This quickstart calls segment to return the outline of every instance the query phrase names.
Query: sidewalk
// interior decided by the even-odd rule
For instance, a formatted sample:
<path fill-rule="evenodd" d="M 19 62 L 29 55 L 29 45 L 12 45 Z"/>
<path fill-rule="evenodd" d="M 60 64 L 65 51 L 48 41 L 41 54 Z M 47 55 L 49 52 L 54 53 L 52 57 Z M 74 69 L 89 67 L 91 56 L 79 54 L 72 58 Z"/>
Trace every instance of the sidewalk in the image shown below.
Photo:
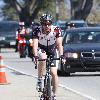
<path fill-rule="evenodd" d="M 15 71 L 9 70 L 7 68 L 6 73 L 6 77 L 9 83 L 10 81 L 10 84 L 6 85 L 0 85 L 0 100 L 40 100 L 39 97 L 39 93 L 37 92 L 35 86 L 36 88 L 36 78 L 30 76 L 24 75 Z M 57 100 L 90 100 L 85 98 L 69 90 L 67 90 L 61 87 L 58 88 Z"/>

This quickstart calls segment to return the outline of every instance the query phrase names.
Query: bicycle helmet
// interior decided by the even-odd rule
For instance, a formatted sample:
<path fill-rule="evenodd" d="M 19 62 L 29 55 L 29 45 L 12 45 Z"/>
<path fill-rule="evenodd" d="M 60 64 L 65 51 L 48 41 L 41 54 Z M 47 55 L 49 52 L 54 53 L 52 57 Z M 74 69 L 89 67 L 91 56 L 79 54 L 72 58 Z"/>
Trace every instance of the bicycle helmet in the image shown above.
<path fill-rule="evenodd" d="M 44 23 L 52 23 L 52 16 L 49 14 L 43 14 L 40 18 L 40 22 L 41 24 Z"/>

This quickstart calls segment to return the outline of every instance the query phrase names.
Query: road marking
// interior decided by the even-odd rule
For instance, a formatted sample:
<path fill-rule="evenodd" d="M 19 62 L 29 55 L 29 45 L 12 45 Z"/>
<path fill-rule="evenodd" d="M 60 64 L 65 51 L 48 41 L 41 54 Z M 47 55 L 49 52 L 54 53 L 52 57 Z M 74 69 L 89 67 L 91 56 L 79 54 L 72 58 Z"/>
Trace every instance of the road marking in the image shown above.
<path fill-rule="evenodd" d="M 88 99 L 89 100 L 96 100 L 96 99 L 92 97 L 82 93 L 71 88 L 64 86 L 66 85 L 59 84 L 59 87 L 61 87 L 65 89 L 66 90 L 68 90 L 75 93 Z M 7 65 L 5 65 L 8 69 L 18 72 L 22 74 L 36 78 L 39 78 L 37 76 L 33 75 L 30 74 L 16 69 L 11 67 Z"/>

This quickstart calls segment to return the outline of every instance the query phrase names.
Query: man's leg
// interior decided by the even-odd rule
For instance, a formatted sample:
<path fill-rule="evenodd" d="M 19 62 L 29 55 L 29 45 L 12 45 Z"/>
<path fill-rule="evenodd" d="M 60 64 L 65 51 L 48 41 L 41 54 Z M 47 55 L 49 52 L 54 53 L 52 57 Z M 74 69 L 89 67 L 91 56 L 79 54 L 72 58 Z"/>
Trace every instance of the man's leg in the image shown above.
<path fill-rule="evenodd" d="M 46 66 L 46 61 L 39 61 L 38 68 L 38 78 L 42 78 L 45 66 Z M 46 53 L 43 53 L 39 54 L 39 59 L 46 59 L 47 57 Z"/>
<path fill-rule="evenodd" d="M 56 95 L 59 82 L 58 84 L 58 80 L 57 69 L 56 67 L 55 67 L 51 67 L 51 71 L 52 79 L 53 91 L 54 95 Z"/>
<path fill-rule="evenodd" d="M 45 62 L 47 61 L 39 61 L 38 68 L 38 76 L 37 87 L 38 91 L 42 91 L 42 78 L 44 70 L 46 63 Z M 46 53 L 41 53 L 41 56 L 39 53 L 39 59 L 46 59 Z"/>

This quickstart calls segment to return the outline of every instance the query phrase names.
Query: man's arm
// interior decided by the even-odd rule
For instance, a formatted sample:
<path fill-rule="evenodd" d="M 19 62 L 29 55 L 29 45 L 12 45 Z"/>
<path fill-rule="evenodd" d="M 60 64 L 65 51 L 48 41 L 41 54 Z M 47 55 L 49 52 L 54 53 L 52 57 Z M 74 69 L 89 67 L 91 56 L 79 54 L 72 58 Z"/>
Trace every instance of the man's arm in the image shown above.
<path fill-rule="evenodd" d="M 57 39 L 56 37 L 56 42 L 59 53 L 59 55 L 63 55 L 63 50 L 62 41 L 62 37 L 58 37 Z"/>
<path fill-rule="evenodd" d="M 36 38 L 34 39 L 33 40 L 33 52 L 34 56 L 38 56 L 38 50 L 37 52 L 38 46 L 38 39 Z"/>
<path fill-rule="evenodd" d="M 33 43 L 33 52 L 34 56 L 38 56 L 38 38 L 39 40 L 38 34 L 40 31 L 40 27 L 39 29 L 38 27 L 34 29 L 32 33 Z"/>

